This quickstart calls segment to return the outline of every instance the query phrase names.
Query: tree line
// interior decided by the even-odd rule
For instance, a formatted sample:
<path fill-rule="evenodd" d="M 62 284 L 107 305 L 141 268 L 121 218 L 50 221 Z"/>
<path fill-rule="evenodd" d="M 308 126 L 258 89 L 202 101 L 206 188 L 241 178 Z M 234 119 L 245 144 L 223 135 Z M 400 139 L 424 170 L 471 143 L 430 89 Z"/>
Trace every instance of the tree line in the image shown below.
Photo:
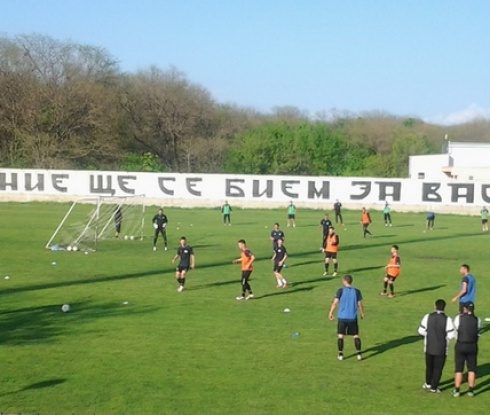
<path fill-rule="evenodd" d="M 236 105 L 217 102 L 205 88 L 191 81 L 176 68 L 162 69 L 154 66 L 131 73 L 122 72 L 116 60 L 104 48 L 61 41 L 42 35 L 22 35 L 14 37 L 0 37 L 0 167 L 56 169 L 92 169 L 101 170 L 273 174 L 396 177 L 407 177 L 409 155 L 440 153 L 444 135 L 449 134 L 453 141 L 490 141 L 489 121 L 481 120 L 451 128 L 428 124 L 419 119 L 374 112 L 360 115 L 347 113 L 321 113 L 311 116 L 292 106 L 277 107 L 266 113 Z"/>

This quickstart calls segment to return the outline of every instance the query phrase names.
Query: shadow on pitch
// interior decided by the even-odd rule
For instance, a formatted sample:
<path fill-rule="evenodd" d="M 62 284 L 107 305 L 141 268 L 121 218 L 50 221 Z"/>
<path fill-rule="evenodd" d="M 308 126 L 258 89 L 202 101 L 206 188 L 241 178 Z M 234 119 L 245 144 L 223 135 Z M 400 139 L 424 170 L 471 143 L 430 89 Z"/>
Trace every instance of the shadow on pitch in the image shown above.
<path fill-rule="evenodd" d="M 26 391 L 33 390 L 42 389 L 58 385 L 64 383 L 68 379 L 60 378 L 54 378 L 56 379 L 51 379 L 31 384 L 24 387 L 16 391 L 8 392 L 1 394 L 0 396 L 4 396 L 11 395 Z"/>
<path fill-rule="evenodd" d="M 420 293 L 421 292 L 433 291 L 446 286 L 446 284 L 440 284 L 438 285 L 424 287 L 417 289 L 401 291 L 399 291 L 395 294 L 398 296 L 403 296 Z"/>
<path fill-rule="evenodd" d="M 254 297 L 254 301 L 256 299 L 258 300 L 263 299 L 268 297 L 272 297 L 276 296 L 293 294 L 301 292 L 309 291 L 313 290 L 316 286 L 312 286 L 300 288 L 295 289 L 294 286 L 298 284 L 293 284 L 295 285 L 290 289 L 286 288 L 276 292 L 270 293 L 263 295 Z"/>
<path fill-rule="evenodd" d="M 337 279 L 337 277 L 333 277 L 323 276 L 325 277 L 321 277 L 313 279 L 302 281 L 292 283 L 292 285 L 293 287 L 301 285 L 313 283 L 318 282 L 324 282 Z"/>
<path fill-rule="evenodd" d="M 490 391 L 490 363 L 486 363 L 483 365 L 479 365 L 477 369 L 477 376 L 475 392 L 478 394 Z M 452 389 L 454 385 L 454 377 L 450 377 L 440 383 L 440 389 L 443 390 Z M 467 371 L 463 375 L 463 382 L 461 386 L 461 392 L 463 396 L 466 393 L 467 387 Z"/>
<path fill-rule="evenodd" d="M 227 281 L 223 281 L 212 283 L 201 284 L 191 288 L 186 288 L 186 290 L 191 291 L 196 290 L 209 289 L 208 288 L 224 286 L 234 284 L 240 284 L 240 278 L 236 277 L 238 278 L 231 280 Z"/>
<path fill-rule="evenodd" d="M 385 343 L 381 343 L 377 345 L 364 350 L 363 353 L 363 359 L 367 359 L 372 358 L 378 355 L 399 347 L 420 341 L 422 340 L 422 337 L 417 335 L 406 336 L 398 339 L 391 340 Z"/>
<path fill-rule="evenodd" d="M 490 391 L 490 363 L 485 363 L 484 365 L 478 366 L 477 370 L 477 374 L 476 389 L 478 394 Z M 479 384 L 479 379 L 484 379 L 482 378 L 487 377 L 487 379 L 483 380 Z"/>
<path fill-rule="evenodd" d="M 358 272 L 368 271 L 373 270 L 384 269 L 385 267 L 384 265 L 380 265 L 381 266 L 360 267 L 362 268 L 348 269 L 348 272 L 344 273 L 346 274 L 350 274 Z"/>
<path fill-rule="evenodd" d="M 403 246 L 411 243 L 426 242 L 435 242 L 441 240 L 446 240 L 452 238 L 477 237 L 486 236 L 482 233 L 476 233 L 463 233 L 455 234 L 450 236 L 446 235 L 440 235 L 433 237 L 431 232 L 429 237 L 426 232 L 423 237 L 419 238 L 410 239 L 403 242 Z M 346 251 L 362 249 L 367 248 L 373 248 L 382 246 L 386 247 L 386 243 L 382 242 L 378 243 L 374 242 L 381 237 L 375 234 L 374 238 L 365 238 L 366 244 L 359 244 L 349 245 L 343 248 L 342 252 Z"/>
<path fill-rule="evenodd" d="M 490 331 L 490 324 L 486 324 L 485 326 L 481 327 L 480 331 L 480 335 L 482 335 L 488 331 Z"/>
<path fill-rule="evenodd" d="M 55 342 L 57 337 L 71 332 L 80 330 L 80 326 L 86 321 L 96 319 L 120 317 L 134 314 L 151 313 L 158 309 L 157 307 L 134 307 L 130 304 L 122 304 L 117 302 L 93 303 L 82 302 L 70 304 L 72 311 L 65 313 L 61 311 L 61 304 L 52 304 L 33 307 L 26 307 L 0 312 L 0 345 L 17 345 Z"/>

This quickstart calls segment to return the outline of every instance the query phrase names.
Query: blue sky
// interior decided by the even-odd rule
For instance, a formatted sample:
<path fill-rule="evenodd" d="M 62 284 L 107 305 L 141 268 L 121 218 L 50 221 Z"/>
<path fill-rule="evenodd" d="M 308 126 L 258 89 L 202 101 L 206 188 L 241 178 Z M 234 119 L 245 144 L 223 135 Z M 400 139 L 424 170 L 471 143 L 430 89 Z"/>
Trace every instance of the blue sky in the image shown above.
<path fill-rule="evenodd" d="M 232 103 L 266 112 L 277 106 L 294 106 L 314 116 L 318 112 L 346 111 L 356 113 L 379 111 L 401 116 L 413 116 L 443 124 L 460 123 L 477 116 L 490 118 L 490 0 L 152 0 L 3 0 L 0 16 L 0 34 L 6 36 L 39 33 L 63 40 L 103 47 L 119 62 L 122 70 L 132 72 L 155 65 L 163 69 L 173 66 L 185 73 L 190 80 L 206 88 L 218 102 Z"/>

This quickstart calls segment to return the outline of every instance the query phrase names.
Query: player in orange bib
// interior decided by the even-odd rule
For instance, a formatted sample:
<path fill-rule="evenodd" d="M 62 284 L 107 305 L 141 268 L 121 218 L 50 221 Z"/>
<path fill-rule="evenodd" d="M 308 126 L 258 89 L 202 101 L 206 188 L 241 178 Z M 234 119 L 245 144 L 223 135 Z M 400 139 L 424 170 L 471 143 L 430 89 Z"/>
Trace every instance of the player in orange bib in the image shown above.
<path fill-rule="evenodd" d="M 240 239 L 238 242 L 238 247 L 241 252 L 240 258 L 233 260 L 232 263 L 237 264 L 241 264 L 242 278 L 241 277 L 242 291 L 242 295 L 237 297 L 236 296 L 236 300 L 248 300 L 253 298 L 254 296 L 252 289 L 248 281 L 249 281 L 251 275 L 253 270 L 253 264 L 255 257 L 252 253 L 247 247 L 244 239 Z M 248 296 L 245 295 L 248 290 Z"/>
<path fill-rule="evenodd" d="M 399 249 L 397 245 L 393 245 L 391 248 L 391 257 L 388 264 L 385 267 L 386 271 L 386 275 L 384 278 L 384 287 L 381 293 L 382 297 L 387 295 L 387 289 L 389 285 L 390 290 L 390 294 L 388 294 L 388 298 L 393 298 L 395 294 L 394 293 L 394 283 L 396 279 L 400 274 L 401 268 L 401 261 L 398 252 Z"/>
<path fill-rule="evenodd" d="M 372 221 L 370 215 L 369 211 L 364 207 L 362 208 L 361 217 L 361 221 L 363 228 L 363 237 L 365 238 L 368 233 L 372 237 L 372 233 L 368 230 L 368 228 Z"/>

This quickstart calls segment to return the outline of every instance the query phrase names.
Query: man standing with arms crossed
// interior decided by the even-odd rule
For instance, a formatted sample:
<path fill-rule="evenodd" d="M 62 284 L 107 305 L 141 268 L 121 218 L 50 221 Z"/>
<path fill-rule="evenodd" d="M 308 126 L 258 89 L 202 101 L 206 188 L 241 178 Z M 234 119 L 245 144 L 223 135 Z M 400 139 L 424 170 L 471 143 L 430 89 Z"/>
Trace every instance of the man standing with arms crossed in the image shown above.
<path fill-rule="evenodd" d="M 460 397 L 460 387 L 463 381 L 463 371 L 466 362 L 468 373 L 468 388 L 467 396 L 474 397 L 474 391 L 476 375 L 478 347 L 479 332 L 481 327 L 481 320 L 474 315 L 474 303 L 466 303 L 464 306 L 463 314 L 459 314 L 454 320 L 454 324 L 457 341 L 455 347 L 455 380 L 454 389 L 452 393 L 453 397 Z"/>
<path fill-rule="evenodd" d="M 463 313 L 463 308 L 466 303 L 475 303 L 476 283 L 476 279 L 474 275 L 469 273 L 470 269 L 470 265 L 464 264 L 460 266 L 460 272 L 463 277 L 462 278 L 460 290 L 458 294 L 452 299 L 452 302 L 455 303 L 459 300 L 459 314 Z"/>
<path fill-rule="evenodd" d="M 357 360 L 362 360 L 361 343 L 357 318 L 358 312 L 362 320 L 364 317 L 364 311 L 362 301 L 362 296 L 361 291 L 351 285 L 353 280 L 352 275 L 345 275 L 342 279 L 343 287 L 338 290 L 330 307 L 329 318 L 332 322 L 334 319 L 334 310 L 338 305 L 338 326 L 337 330 L 338 336 L 338 360 L 343 361 L 344 337 L 346 335 L 353 336 L 357 355 Z"/>

